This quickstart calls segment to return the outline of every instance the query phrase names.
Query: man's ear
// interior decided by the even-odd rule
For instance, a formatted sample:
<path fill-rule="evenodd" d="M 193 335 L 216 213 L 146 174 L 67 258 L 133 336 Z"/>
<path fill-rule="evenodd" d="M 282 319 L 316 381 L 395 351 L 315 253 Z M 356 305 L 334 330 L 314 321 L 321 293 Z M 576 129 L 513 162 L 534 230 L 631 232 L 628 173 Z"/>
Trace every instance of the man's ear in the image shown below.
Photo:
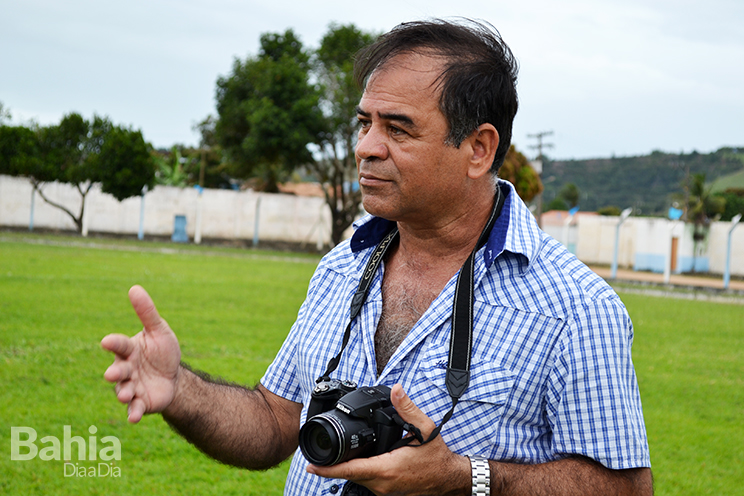
<path fill-rule="evenodd" d="M 482 124 L 467 138 L 471 143 L 472 154 L 470 158 L 470 165 L 468 171 L 468 176 L 472 179 L 477 179 L 490 172 L 499 142 L 499 136 L 498 132 L 492 124 L 488 123 Z"/>

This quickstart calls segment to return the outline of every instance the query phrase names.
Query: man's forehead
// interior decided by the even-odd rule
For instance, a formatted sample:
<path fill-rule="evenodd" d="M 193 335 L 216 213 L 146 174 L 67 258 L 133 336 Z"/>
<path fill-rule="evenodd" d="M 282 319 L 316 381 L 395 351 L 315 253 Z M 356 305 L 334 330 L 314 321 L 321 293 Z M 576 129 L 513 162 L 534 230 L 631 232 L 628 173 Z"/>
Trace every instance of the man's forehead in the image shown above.
<path fill-rule="evenodd" d="M 417 74 L 423 77 L 433 77 L 436 81 L 444 70 L 445 62 L 444 58 L 431 53 L 421 52 L 406 52 L 394 56 L 380 64 L 370 75 L 366 86 L 369 86 L 374 80 L 380 76 L 406 72 L 410 73 Z"/>
<path fill-rule="evenodd" d="M 376 108 L 381 105 L 392 112 L 394 107 L 420 107 L 430 102 L 432 106 L 438 107 L 439 94 L 440 90 L 439 83 L 441 73 L 443 69 L 441 59 L 434 58 L 417 54 L 402 54 L 394 57 L 373 72 L 365 87 L 359 107 L 361 115 L 372 111 L 372 106 Z"/>

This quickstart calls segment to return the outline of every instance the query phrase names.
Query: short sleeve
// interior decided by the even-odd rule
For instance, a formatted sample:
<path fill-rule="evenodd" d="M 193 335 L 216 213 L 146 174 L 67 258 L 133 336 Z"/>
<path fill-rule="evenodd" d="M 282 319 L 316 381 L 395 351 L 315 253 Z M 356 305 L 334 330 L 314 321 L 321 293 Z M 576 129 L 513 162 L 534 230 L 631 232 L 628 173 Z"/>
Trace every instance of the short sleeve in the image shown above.
<path fill-rule="evenodd" d="M 275 358 L 266 371 L 260 382 L 268 390 L 277 395 L 294 402 L 301 403 L 302 399 L 301 391 L 298 378 L 296 359 L 298 318 Z"/>
<path fill-rule="evenodd" d="M 304 322 L 310 310 L 312 298 L 317 294 L 322 280 L 322 270 L 319 265 L 310 281 L 306 298 L 301 306 L 295 321 L 279 351 L 259 382 L 270 391 L 275 394 L 291 401 L 302 403 L 302 393 L 300 385 L 300 376 L 298 368 L 298 349 Z"/>
<path fill-rule="evenodd" d="M 578 308 L 573 320 L 566 322 L 566 328 L 557 350 L 556 359 L 549 376 L 547 399 L 547 411 L 553 434 L 553 452 L 569 455 L 584 455 L 612 469 L 624 469 L 651 466 L 638 385 L 631 357 L 633 330 L 631 321 L 619 298 L 587 302 Z"/>

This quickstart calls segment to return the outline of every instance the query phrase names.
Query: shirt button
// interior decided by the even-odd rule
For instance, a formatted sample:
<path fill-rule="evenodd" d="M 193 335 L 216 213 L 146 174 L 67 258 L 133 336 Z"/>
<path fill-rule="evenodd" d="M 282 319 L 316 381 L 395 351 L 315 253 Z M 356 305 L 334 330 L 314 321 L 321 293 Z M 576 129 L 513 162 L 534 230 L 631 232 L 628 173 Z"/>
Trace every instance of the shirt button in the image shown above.
<path fill-rule="evenodd" d="M 336 484 L 334 484 L 330 487 L 329 491 L 330 489 L 331 494 L 336 494 L 339 490 L 340 489 L 338 485 Z"/>

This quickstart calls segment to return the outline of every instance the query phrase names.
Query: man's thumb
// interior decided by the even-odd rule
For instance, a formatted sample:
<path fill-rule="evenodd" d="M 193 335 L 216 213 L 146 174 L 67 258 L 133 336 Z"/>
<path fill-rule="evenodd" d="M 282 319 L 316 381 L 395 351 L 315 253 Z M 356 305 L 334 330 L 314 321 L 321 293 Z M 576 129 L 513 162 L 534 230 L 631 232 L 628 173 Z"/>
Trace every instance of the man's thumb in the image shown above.
<path fill-rule="evenodd" d="M 167 324 L 160 316 L 151 298 L 144 288 L 138 285 L 134 285 L 129 291 L 129 299 L 135 311 L 143 325 L 146 331 L 159 331 L 167 328 Z"/>
<path fill-rule="evenodd" d="M 403 420 L 408 423 L 415 425 L 421 432 L 424 438 L 428 437 L 435 427 L 434 422 L 423 412 L 417 407 L 405 392 L 400 384 L 395 384 L 391 390 L 391 401 L 395 409 Z"/>

